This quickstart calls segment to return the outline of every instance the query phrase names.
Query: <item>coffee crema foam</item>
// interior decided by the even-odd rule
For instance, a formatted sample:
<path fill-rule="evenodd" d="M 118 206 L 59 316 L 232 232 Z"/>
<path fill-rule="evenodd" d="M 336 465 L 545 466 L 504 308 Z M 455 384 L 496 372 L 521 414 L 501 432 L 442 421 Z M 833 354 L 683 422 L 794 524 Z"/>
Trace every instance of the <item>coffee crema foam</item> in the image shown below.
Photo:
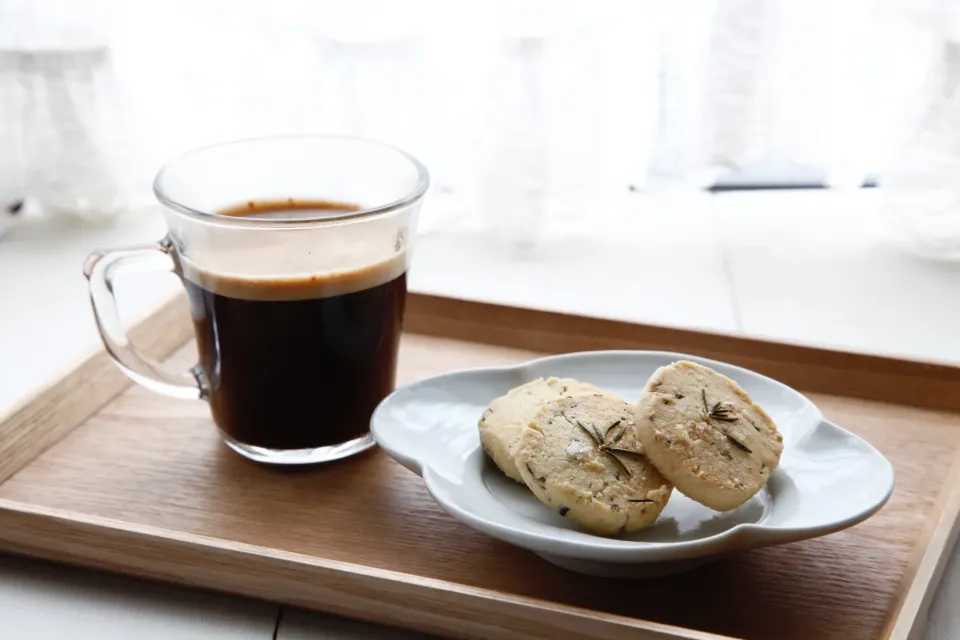
<path fill-rule="evenodd" d="M 180 259 L 183 276 L 198 286 L 211 292 L 231 298 L 264 301 L 306 300 L 332 297 L 369 289 L 389 282 L 404 274 L 407 269 L 407 253 L 403 251 L 381 262 L 354 269 L 330 272 L 255 276 L 212 272 L 197 267 L 184 258 Z"/>
<path fill-rule="evenodd" d="M 188 254 L 179 256 L 183 276 L 193 283 L 211 292 L 232 298 L 267 301 L 319 299 L 365 290 L 391 281 L 404 274 L 408 266 L 408 254 L 394 216 L 332 223 L 327 227 L 276 230 L 258 229 L 225 230 L 209 240 L 210 244 L 201 248 L 188 248 Z M 287 199 L 245 202 L 221 210 L 217 215 L 269 220 L 285 219 L 322 218 L 326 215 L 362 210 L 359 205 L 334 200 L 307 200 Z"/>

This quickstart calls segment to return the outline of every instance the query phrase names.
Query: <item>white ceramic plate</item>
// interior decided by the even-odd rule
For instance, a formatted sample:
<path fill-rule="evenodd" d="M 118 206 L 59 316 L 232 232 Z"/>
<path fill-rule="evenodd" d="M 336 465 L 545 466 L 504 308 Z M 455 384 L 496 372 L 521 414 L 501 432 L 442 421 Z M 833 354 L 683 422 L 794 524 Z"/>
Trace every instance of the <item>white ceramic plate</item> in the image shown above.
<path fill-rule="evenodd" d="M 685 354 L 632 351 L 580 352 L 545 358 L 510 367 L 472 369 L 435 376 L 398 389 L 381 403 L 372 418 L 372 433 L 378 444 L 399 462 L 422 477 L 430 493 L 444 510 L 463 522 L 497 538 L 528 549 L 565 568 L 595 575 L 642 577 L 680 570 L 722 553 L 806 539 L 838 531 L 867 519 L 886 502 L 895 483 L 891 464 L 867 442 L 823 418 L 817 407 L 802 394 L 776 381 L 746 369 Z M 539 377 L 570 377 L 588 382 L 635 402 L 652 371 L 681 358 L 702 363 L 736 380 L 775 420 L 785 439 L 781 463 L 762 492 L 736 510 L 721 514 L 694 502 L 675 491 L 655 525 L 632 535 L 610 538 L 588 534 L 537 500 L 526 488 L 504 476 L 482 452 L 476 425 L 484 408 L 494 398 L 523 383 Z"/>

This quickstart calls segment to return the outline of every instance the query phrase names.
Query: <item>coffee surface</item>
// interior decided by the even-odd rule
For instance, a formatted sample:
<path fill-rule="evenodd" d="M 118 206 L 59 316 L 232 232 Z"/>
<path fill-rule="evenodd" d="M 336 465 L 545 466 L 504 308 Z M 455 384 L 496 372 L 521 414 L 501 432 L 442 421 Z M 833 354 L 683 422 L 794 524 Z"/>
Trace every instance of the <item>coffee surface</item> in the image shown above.
<path fill-rule="evenodd" d="M 291 198 L 283 200 L 269 200 L 265 201 L 251 200 L 220 210 L 217 215 L 233 217 L 245 217 L 259 219 L 306 219 L 360 211 L 361 207 L 352 203 L 328 200 L 307 200 Z"/>

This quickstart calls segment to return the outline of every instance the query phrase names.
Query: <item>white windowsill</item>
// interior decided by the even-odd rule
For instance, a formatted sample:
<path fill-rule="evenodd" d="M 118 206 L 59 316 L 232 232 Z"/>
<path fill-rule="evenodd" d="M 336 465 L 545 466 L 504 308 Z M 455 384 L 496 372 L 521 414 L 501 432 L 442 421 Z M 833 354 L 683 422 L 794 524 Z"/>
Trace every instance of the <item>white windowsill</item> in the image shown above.
<path fill-rule="evenodd" d="M 429 209 L 425 233 L 417 240 L 410 288 L 419 292 L 646 323 L 756 336 L 776 340 L 926 360 L 960 362 L 960 265 L 922 260 L 898 250 L 885 241 L 875 215 L 876 191 L 848 193 L 792 191 L 638 196 L 621 215 L 597 215 L 581 230 L 556 224 L 542 230 L 543 239 L 531 249 L 520 251 L 475 219 L 457 228 L 435 223 L 442 199 Z M 4 309 L 0 344 L 0 412 L 99 347 L 80 267 L 90 250 L 159 238 L 163 233 L 162 217 L 154 211 L 124 218 L 109 226 L 23 224 L 0 241 L 0 300 Z M 118 295 L 127 318 L 142 316 L 179 290 L 175 278 L 161 274 L 122 283 Z"/>

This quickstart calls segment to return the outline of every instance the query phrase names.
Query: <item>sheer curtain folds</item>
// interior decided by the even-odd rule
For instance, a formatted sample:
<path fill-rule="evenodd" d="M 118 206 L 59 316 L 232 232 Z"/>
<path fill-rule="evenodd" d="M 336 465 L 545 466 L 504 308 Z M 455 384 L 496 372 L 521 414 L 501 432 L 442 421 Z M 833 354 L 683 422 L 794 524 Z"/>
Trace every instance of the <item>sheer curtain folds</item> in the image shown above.
<path fill-rule="evenodd" d="M 434 184 L 423 225 L 500 225 L 504 216 L 534 236 L 546 221 L 573 225 L 622 211 L 631 193 L 668 186 L 699 188 L 728 170 L 768 163 L 817 167 L 834 186 L 852 186 L 884 162 L 897 124 L 944 37 L 934 29 L 941 3 L 897 1 L 681 0 L 675 2 L 554 0 L 440 2 L 435 0 L 337 2 L 333 0 L 167 0 L 62 2 L 9 0 L 0 10 L 10 17 L 28 12 L 41 23 L 48 17 L 99 15 L 109 43 L 111 71 L 120 90 L 129 136 L 102 135 L 103 144 L 127 146 L 114 154 L 132 200 L 147 196 L 153 171 L 164 160 L 188 148 L 226 139 L 302 131 L 354 134 L 388 141 L 409 150 L 430 166 Z"/>

